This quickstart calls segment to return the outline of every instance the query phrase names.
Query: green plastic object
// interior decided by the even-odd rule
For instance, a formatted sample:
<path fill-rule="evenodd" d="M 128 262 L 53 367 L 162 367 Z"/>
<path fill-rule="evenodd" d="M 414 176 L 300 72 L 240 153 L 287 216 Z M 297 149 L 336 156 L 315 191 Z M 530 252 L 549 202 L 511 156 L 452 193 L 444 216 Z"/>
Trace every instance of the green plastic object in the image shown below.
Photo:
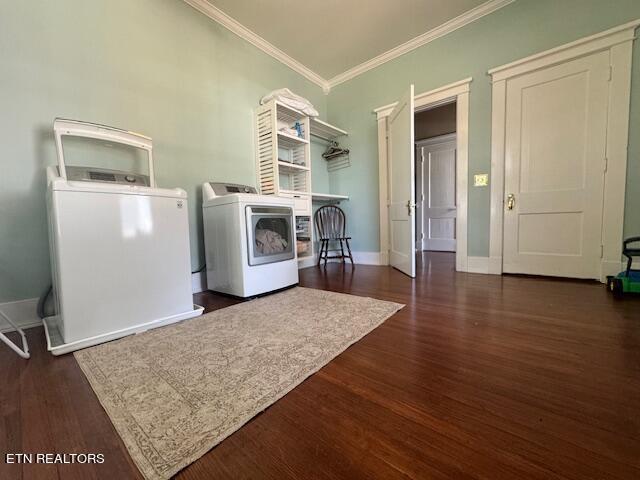
<path fill-rule="evenodd" d="M 622 295 L 628 293 L 640 293 L 640 271 L 634 270 L 636 271 L 630 271 L 628 277 L 626 271 L 624 271 L 615 276 L 611 276 L 607 277 L 607 288 L 615 295 Z"/>
<path fill-rule="evenodd" d="M 621 296 L 626 293 L 640 293 L 640 270 L 636 270 L 632 269 L 633 257 L 640 258 L 640 236 L 637 236 L 628 238 L 623 241 L 623 246 L 622 253 L 627 259 L 627 269 L 615 276 L 607 276 L 607 288 L 616 296 Z"/>

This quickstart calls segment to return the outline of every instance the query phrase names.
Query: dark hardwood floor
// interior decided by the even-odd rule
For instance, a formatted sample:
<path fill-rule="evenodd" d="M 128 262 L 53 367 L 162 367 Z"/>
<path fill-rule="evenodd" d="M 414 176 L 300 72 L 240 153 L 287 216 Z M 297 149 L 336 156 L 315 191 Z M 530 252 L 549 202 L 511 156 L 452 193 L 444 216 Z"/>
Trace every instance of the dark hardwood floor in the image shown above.
<path fill-rule="evenodd" d="M 355 479 L 420 478 L 449 479 L 640 479 L 640 297 L 615 301 L 601 285 L 593 282 L 455 273 L 450 254 L 433 254 L 423 257 L 416 281 L 386 267 L 330 265 L 301 271 L 301 285 L 406 303 L 406 307 L 176 477 L 182 479 Z M 141 477 L 71 354 L 57 359 L 45 351 L 43 330 L 31 329 L 28 334 L 34 358 L 25 362 L 0 344 L 0 452 L 92 452 L 106 455 L 103 465 L 7 465 L 0 458 L 0 479 L 120 479 Z M 208 293 L 196 296 L 210 310 L 230 305 L 236 300 Z"/>

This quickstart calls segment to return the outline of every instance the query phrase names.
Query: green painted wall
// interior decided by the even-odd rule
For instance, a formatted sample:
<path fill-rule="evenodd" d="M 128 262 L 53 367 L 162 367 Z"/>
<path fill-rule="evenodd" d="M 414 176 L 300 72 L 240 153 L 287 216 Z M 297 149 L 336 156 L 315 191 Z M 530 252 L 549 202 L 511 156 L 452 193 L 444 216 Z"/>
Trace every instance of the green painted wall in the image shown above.
<path fill-rule="evenodd" d="M 318 87 L 178 0 L 72 0 L 16 2 L 0 1 L 0 275 L 0 302 L 36 297 L 49 282 L 49 267 L 45 204 L 45 166 L 56 163 L 51 127 L 53 117 L 60 116 L 119 126 L 153 136 L 159 185 L 183 187 L 189 194 L 193 267 L 201 264 L 202 251 L 199 184 L 211 178 L 251 184 L 255 181 L 252 110 L 267 91 L 285 86 L 310 99 L 325 117 L 351 134 L 342 142 L 352 150 L 350 167 L 330 174 L 320 156 L 324 145 L 313 145 L 313 190 L 349 194 L 352 200 L 341 204 L 347 211 L 356 251 L 378 251 L 378 188 L 376 123 L 373 108 L 395 101 L 411 82 L 419 93 L 472 75 L 470 101 L 470 175 L 490 171 L 490 87 L 488 69 L 640 17 L 639 0 L 517 0 L 514 4 L 333 89 L 327 98 Z M 640 49 L 635 48 L 625 234 L 640 234 L 640 141 L 635 133 L 640 126 Z M 470 187 L 469 210 L 469 255 L 486 256 L 488 252 L 490 190 Z"/>
<path fill-rule="evenodd" d="M 487 69 L 617 26 L 640 17 L 640 0 L 516 0 L 516 2 L 467 26 L 332 89 L 328 99 L 329 121 L 349 131 L 347 143 L 351 148 L 352 167 L 341 172 L 332 185 L 335 192 L 351 194 L 351 201 L 343 203 L 348 212 L 354 248 L 360 251 L 379 251 L 378 169 L 376 119 L 371 110 L 396 100 L 414 82 L 417 94 L 469 77 L 473 77 L 470 96 L 469 176 L 490 171 L 491 89 Z M 640 127 L 640 49 L 636 44 L 634 54 L 630 147 L 629 151 L 625 235 L 640 234 L 640 139 L 637 134 Z M 469 256 L 489 256 L 490 188 L 475 188 L 469 185 Z"/>
<path fill-rule="evenodd" d="M 214 179 L 255 184 L 252 113 L 262 95 L 276 88 L 287 87 L 311 100 L 324 116 L 327 101 L 321 89 L 193 9 L 180 0 L 32 0 L 27 2 L 0 0 L 0 302 L 37 297 L 50 281 L 45 204 L 45 166 L 56 162 L 52 133 L 52 120 L 57 116 L 93 121 L 141 132 L 153 137 L 158 181 L 160 186 L 185 188 L 189 196 L 192 265 L 196 267 L 202 260 L 201 203 L 200 183 Z"/>

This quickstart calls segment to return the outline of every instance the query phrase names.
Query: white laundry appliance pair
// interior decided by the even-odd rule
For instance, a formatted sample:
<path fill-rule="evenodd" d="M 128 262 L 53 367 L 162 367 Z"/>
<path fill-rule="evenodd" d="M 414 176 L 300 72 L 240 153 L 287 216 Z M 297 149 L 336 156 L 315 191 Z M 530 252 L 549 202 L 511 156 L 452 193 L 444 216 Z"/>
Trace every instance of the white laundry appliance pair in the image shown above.
<path fill-rule="evenodd" d="M 47 168 L 49 231 L 53 295 L 57 315 L 43 319 L 49 350 L 57 355 L 200 315 L 204 308 L 193 305 L 192 296 L 187 196 L 185 190 L 158 188 L 155 181 L 151 139 L 142 135 L 106 126 L 57 118 L 53 124 L 59 164 Z M 125 171 L 66 165 L 63 144 L 64 137 L 79 137 L 105 142 L 112 147 L 128 146 L 147 154 L 148 161 L 148 175 Z"/>
<path fill-rule="evenodd" d="M 208 182 L 203 185 L 203 214 L 207 283 L 210 290 L 241 297 L 249 297 L 284 288 L 298 283 L 298 268 L 295 245 L 294 199 L 269 195 L 259 195 L 254 187 L 229 183 Z"/>

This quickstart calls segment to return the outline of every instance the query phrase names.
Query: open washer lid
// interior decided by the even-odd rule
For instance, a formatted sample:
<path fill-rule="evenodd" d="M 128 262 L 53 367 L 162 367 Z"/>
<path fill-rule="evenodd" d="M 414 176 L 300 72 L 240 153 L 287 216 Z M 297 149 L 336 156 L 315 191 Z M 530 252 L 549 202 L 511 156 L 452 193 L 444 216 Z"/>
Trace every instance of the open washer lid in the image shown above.
<path fill-rule="evenodd" d="M 141 134 L 112 127 L 93 123 L 75 120 L 56 118 L 54 121 L 54 132 L 58 161 L 58 167 L 60 176 L 66 180 L 68 178 L 66 165 L 65 165 L 62 141 L 62 136 L 72 136 L 88 138 L 93 138 L 131 146 L 145 150 L 148 157 L 149 186 L 152 188 L 156 187 L 152 151 L 152 140 L 151 138 Z"/>

